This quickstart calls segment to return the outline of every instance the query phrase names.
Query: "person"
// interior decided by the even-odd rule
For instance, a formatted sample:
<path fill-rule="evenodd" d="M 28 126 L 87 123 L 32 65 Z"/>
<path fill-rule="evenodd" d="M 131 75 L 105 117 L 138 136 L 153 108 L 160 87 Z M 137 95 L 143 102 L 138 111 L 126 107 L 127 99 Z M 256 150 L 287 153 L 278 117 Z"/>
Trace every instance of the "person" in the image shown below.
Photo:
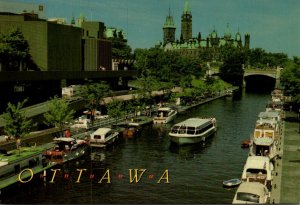
<path fill-rule="evenodd" d="M 71 134 L 70 130 L 66 130 L 65 133 L 65 137 L 69 137 L 67 138 L 71 137 Z"/>

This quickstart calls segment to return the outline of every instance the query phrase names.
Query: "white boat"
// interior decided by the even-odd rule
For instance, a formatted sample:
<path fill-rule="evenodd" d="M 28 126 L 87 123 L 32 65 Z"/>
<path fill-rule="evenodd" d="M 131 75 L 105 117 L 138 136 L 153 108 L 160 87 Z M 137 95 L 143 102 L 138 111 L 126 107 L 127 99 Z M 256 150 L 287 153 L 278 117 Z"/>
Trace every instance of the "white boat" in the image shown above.
<path fill-rule="evenodd" d="M 242 175 L 242 181 L 247 182 L 259 182 L 265 185 L 269 188 L 270 190 L 272 185 L 273 173 L 274 167 L 269 158 L 265 156 L 248 156 Z"/>
<path fill-rule="evenodd" d="M 176 143 L 180 145 L 184 144 L 188 144 L 197 143 L 203 141 L 204 141 L 215 132 L 216 132 L 216 119 L 214 118 L 190 118 L 174 125 L 173 125 L 169 133 L 170 139 L 171 141 Z"/>
<path fill-rule="evenodd" d="M 153 122 L 155 124 L 165 124 L 170 122 L 175 119 L 176 115 L 177 115 L 177 111 L 176 110 L 169 107 L 161 107 L 163 108 L 159 108 L 157 112 L 158 112 L 156 117 L 154 117 Z"/>
<path fill-rule="evenodd" d="M 256 182 L 242 182 L 244 183 L 240 184 L 235 194 L 232 204 L 266 204 L 270 202 L 270 193 L 266 187 L 266 186 L 260 183 Z"/>
<path fill-rule="evenodd" d="M 235 187 L 240 185 L 242 181 L 239 179 L 232 179 L 224 181 L 223 182 L 223 187 L 230 188 Z"/>
<path fill-rule="evenodd" d="M 118 139 L 119 133 L 114 130 L 115 129 L 107 128 L 100 128 L 98 129 L 90 135 L 90 146 L 93 147 L 104 147 L 114 142 Z"/>
<path fill-rule="evenodd" d="M 269 121 L 264 120 L 264 123 L 256 123 L 256 127 L 255 127 L 253 135 L 251 138 L 250 148 L 249 155 L 254 156 L 267 156 L 271 159 L 272 159 L 277 156 L 277 152 L 276 149 L 278 141 L 279 136 L 276 131 L 276 123 L 272 124 L 273 120 L 267 120 Z"/>
<path fill-rule="evenodd" d="M 267 112 L 260 112 L 258 116 L 259 120 L 274 120 L 278 122 L 281 121 L 281 117 L 280 113 L 273 111 L 267 111 L 269 112 L 265 111 Z"/>
<path fill-rule="evenodd" d="M 46 158 L 47 161 L 52 164 L 59 164 L 64 163 L 71 160 L 76 159 L 84 155 L 88 149 L 88 145 L 87 141 L 83 140 L 77 140 L 73 138 L 69 137 L 60 137 L 58 138 L 54 138 L 55 146 L 48 150 L 43 153 L 43 154 Z"/>

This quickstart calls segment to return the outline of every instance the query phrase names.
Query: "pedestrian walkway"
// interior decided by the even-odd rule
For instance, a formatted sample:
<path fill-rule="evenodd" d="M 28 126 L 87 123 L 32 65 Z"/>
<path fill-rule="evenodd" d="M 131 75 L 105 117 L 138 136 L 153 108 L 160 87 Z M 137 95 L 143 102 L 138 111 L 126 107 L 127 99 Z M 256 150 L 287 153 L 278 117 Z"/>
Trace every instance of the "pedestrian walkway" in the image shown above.
<path fill-rule="evenodd" d="M 275 164 L 275 168 L 273 184 L 271 198 L 271 203 L 282 203 L 286 204 L 291 203 L 295 204 L 300 202 L 300 193 L 299 195 L 300 187 L 300 144 L 299 123 L 296 113 L 286 112 L 286 117 L 284 125 L 284 133 L 283 137 L 279 142 L 278 150 L 283 159 L 278 159 Z"/>
<path fill-rule="evenodd" d="M 282 166 L 281 189 L 280 199 L 280 203 L 299 203 L 300 201 L 300 150 L 300 142 L 299 123 L 296 113 L 287 113 L 287 118 L 285 123 L 284 142 L 283 151 Z"/>

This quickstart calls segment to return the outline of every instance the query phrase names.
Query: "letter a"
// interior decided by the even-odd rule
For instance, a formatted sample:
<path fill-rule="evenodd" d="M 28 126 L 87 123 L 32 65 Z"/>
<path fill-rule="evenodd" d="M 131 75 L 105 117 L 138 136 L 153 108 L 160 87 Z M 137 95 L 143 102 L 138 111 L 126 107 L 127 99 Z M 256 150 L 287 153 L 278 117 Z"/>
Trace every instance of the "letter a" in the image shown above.
<path fill-rule="evenodd" d="M 135 179 L 135 183 L 138 183 L 140 180 L 142 176 L 146 170 L 147 169 L 141 169 L 137 170 L 139 169 L 134 169 L 135 173 L 134 172 L 134 176 L 132 176 L 132 169 L 129 169 L 130 177 L 130 183 L 133 183 Z M 141 172 L 139 176 L 138 178 L 138 174 L 137 171 Z"/>
<path fill-rule="evenodd" d="M 102 183 L 102 180 L 107 179 L 107 183 L 111 183 L 110 176 L 110 171 L 108 168 L 107 170 L 98 183 Z M 108 175 L 107 176 L 107 177 L 104 176 Z"/>
<path fill-rule="evenodd" d="M 163 179 L 167 181 L 164 183 L 169 183 L 169 179 L 168 170 L 166 169 L 165 171 L 157 182 L 157 183 L 161 183 L 159 182 Z"/>

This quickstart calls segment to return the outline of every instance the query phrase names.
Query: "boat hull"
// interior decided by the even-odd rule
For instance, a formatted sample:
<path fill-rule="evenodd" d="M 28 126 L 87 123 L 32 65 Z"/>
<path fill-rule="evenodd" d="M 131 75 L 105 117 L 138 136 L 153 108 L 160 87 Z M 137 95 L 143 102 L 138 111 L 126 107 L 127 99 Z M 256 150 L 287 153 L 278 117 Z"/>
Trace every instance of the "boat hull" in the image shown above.
<path fill-rule="evenodd" d="M 214 127 L 202 134 L 196 135 L 181 135 L 169 133 L 169 136 L 171 141 L 180 145 L 188 144 L 192 144 L 201 142 L 205 142 L 207 138 L 209 138 L 212 134 L 216 132 L 216 128 Z"/>

